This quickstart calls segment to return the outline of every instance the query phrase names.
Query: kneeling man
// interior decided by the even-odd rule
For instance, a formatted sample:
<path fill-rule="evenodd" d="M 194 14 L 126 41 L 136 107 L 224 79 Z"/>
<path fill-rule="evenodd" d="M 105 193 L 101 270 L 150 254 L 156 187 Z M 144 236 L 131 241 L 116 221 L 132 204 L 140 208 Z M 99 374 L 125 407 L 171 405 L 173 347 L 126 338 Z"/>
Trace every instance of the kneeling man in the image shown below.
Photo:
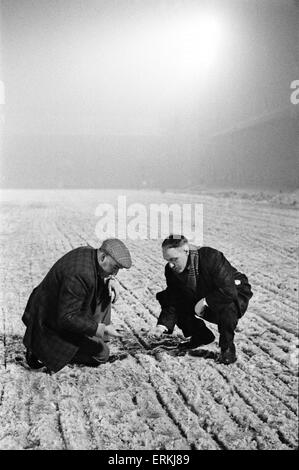
<path fill-rule="evenodd" d="M 246 276 L 233 267 L 221 252 L 210 247 L 196 247 L 189 244 L 187 239 L 182 235 L 171 235 L 162 242 L 163 257 L 167 262 L 165 269 L 165 274 L 167 286 L 166 290 L 157 293 L 156 297 L 162 308 L 154 333 L 159 336 L 165 333 L 172 333 L 176 324 L 182 330 L 185 337 L 192 337 L 189 341 L 181 343 L 179 347 L 186 349 L 193 349 L 213 342 L 215 338 L 214 334 L 206 325 L 204 320 L 217 324 L 220 337 L 220 363 L 229 364 L 236 361 L 236 351 L 234 343 L 234 334 L 238 321 L 246 311 L 249 300 L 252 296 L 251 287 Z"/>
<path fill-rule="evenodd" d="M 128 249 L 120 239 L 112 238 L 104 241 L 99 249 L 86 246 L 74 249 L 67 253 L 55 263 L 42 281 L 32 292 L 27 303 L 22 319 L 27 328 L 23 340 L 26 350 L 26 359 L 29 366 L 35 369 L 45 366 L 51 371 L 56 372 L 63 368 L 67 363 L 82 363 L 88 365 L 95 366 L 108 361 L 109 355 L 109 350 L 106 343 L 110 336 L 120 336 L 116 329 L 110 324 L 111 318 L 111 301 L 115 302 L 118 296 L 118 283 L 114 277 L 119 269 L 131 267 L 131 257 Z"/>

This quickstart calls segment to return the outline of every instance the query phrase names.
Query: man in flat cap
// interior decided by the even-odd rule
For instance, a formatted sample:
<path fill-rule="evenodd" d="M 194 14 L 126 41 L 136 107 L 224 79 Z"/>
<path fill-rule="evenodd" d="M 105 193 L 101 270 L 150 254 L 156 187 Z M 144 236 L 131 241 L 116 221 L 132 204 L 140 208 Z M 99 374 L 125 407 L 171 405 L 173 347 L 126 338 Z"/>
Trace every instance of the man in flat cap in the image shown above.
<path fill-rule="evenodd" d="M 120 336 L 119 332 L 110 324 L 111 318 L 111 303 L 117 300 L 119 289 L 115 276 L 121 268 L 129 269 L 132 263 L 129 250 L 121 240 L 115 238 L 111 238 L 104 241 L 99 249 L 85 246 L 74 249 L 67 253 L 54 264 L 40 284 L 32 291 L 26 306 L 22 319 L 27 328 L 23 340 L 26 350 L 26 359 L 29 366 L 36 369 L 45 366 L 51 371 L 56 372 L 63 368 L 67 363 L 79 363 L 94 366 L 107 362 L 109 357 L 109 349 L 106 343 L 110 336 Z"/>
<path fill-rule="evenodd" d="M 167 262 L 165 269 L 165 273 L 167 288 L 156 295 L 162 309 L 157 324 L 153 332 L 155 336 L 171 333 L 176 325 L 182 330 L 185 337 L 190 337 L 189 341 L 183 342 L 178 346 L 182 349 L 193 349 L 213 342 L 215 338 L 214 334 L 206 325 L 204 320 L 217 324 L 220 337 L 219 343 L 221 350 L 219 361 L 225 364 L 236 362 L 236 351 L 234 343 L 234 334 L 239 319 L 245 312 L 252 294 L 251 287 L 246 276 L 233 267 L 221 252 L 211 247 L 198 247 L 191 245 L 183 235 L 171 235 L 162 242 L 163 257 Z"/>

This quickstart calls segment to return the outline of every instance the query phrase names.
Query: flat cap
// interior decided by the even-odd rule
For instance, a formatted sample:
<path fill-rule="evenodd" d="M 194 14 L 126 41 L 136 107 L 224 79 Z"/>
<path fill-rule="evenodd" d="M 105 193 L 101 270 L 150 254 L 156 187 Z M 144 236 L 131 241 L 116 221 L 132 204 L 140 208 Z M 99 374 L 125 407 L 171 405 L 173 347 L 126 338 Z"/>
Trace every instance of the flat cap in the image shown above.
<path fill-rule="evenodd" d="M 110 238 L 105 240 L 104 240 L 100 248 L 102 250 L 112 257 L 121 267 L 129 269 L 132 264 L 131 256 L 129 251 L 125 244 L 120 240 L 116 238 Z"/>

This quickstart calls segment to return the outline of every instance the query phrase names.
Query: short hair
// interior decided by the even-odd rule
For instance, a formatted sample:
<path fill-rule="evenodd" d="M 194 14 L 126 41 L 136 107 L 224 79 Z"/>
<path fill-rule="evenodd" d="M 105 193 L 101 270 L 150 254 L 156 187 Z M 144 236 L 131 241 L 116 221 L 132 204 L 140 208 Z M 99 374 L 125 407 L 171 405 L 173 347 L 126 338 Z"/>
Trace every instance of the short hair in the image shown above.
<path fill-rule="evenodd" d="M 162 248 L 178 248 L 183 246 L 183 245 L 188 243 L 188 239 L 183 235 L 170 234 L 167 238 L 166 237 L 162 243 Z"/>

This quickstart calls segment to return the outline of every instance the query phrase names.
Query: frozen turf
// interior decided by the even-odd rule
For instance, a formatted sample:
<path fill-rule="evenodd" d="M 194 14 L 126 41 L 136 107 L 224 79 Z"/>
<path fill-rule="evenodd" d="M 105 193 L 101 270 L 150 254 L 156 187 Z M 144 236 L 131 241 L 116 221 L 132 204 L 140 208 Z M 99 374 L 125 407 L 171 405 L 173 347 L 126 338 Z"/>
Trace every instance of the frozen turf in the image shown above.
<path fill-rule="evenodd" d="M 295 208 L 250 200 L 208 196 L 151 192 L 93 191 L 3 191 L 1 196 L 0 257 L 1 262 L 0 329 L 0 449 L 7 449 L 255 449 L 296 449 L 298 444 L 298 247 L 298 212 Z M 232 264 L 248 275 L 254 294 L 246 314 L 239 323 L 236 338 L 238 361 L 227 367 L 216 362 L 218 334 L 215 325 L 209 325 L 216 335 L 216 343 L 190 354 L 177 353 L 173 348 L 182 339 L 179 330 L 164 344 L 152 341 L 146 332 L 156 324 L 159 308 L 154 294 L 164 286 L 164 263 L 160 251 L 160 240 L 125 241 L 132 252 L 133 268 L 119 272 L 122 296 L 113 309 L 113 324 L 123 326 L 126 332 L 122 340 L 111 341 L 111 362 L 96 368 L 71 365 L 53 376 L 42 371 L 29 371 L 24 361 L 22 313 L 29 294 L 59 257 L 73 248 L 87 244 L 100 246 L 94 230 L 99 219 L 94 212 L 99 203 L 107 202 L 116 205 L 118 195 L 127 195 L 127 203 L 203 203 L 204 217 L 204 243 L 223 251 Z"/>

